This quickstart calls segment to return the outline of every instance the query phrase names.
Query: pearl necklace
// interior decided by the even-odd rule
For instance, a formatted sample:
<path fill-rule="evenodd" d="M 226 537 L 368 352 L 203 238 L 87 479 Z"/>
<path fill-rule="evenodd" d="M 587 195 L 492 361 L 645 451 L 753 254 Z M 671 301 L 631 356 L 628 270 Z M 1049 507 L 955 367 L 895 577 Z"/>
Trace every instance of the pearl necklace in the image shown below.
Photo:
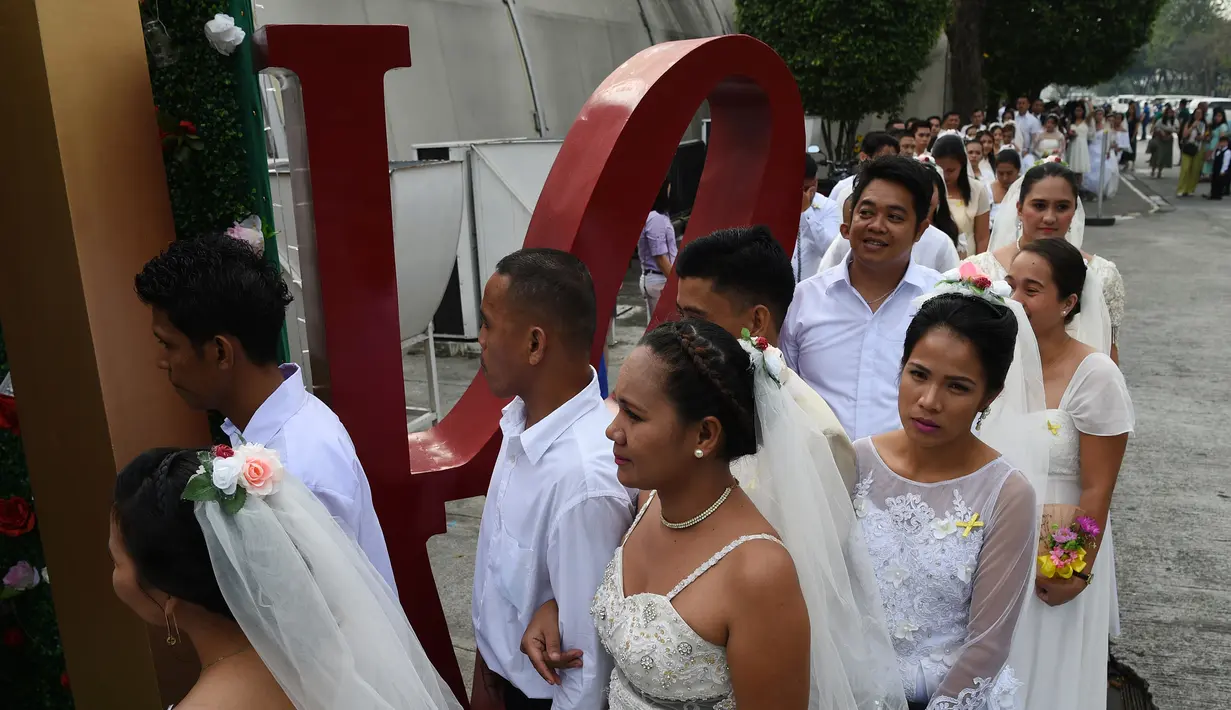
<path fill-rule="evenodd" d="M 660 508 L 660 521 L 664 527 L 676 530 L 685 529 L 697 525 L 711 515 L 726 501 L 733 490 L 734 486 L 728 486 L 720 497 L 708 508 L 698 515 L 682 523 L 674 523 L 669 521 L 663 516 Z"/>

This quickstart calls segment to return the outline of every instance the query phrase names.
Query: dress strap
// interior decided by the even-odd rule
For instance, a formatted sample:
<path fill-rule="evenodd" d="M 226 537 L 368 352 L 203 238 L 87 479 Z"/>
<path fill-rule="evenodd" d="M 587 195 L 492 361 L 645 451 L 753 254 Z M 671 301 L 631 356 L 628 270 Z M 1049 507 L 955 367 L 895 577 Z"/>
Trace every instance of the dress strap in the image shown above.
<path fill-rule="evenodd" d="M 677 585 L 666 597 L 668 601 L 672 600 L 687 587 L 719 562 L 732 551 L 745 543 L 756 540 L 765 540 L 773 542 L 785 547 L 781 540 L 769 534 L 756 534 L 752 535 L 741 536 L 724 547 Z"/>
<path fill-rule="evenodd" d="M 656 494 L 656 491 L 651 491 L 644 505 L 638 513 L 629 529 L 626 533 L 621 543 L 621 547 L 625 544 L 632 533 L 639 523 L 646 512 L 649 508 Z"/>

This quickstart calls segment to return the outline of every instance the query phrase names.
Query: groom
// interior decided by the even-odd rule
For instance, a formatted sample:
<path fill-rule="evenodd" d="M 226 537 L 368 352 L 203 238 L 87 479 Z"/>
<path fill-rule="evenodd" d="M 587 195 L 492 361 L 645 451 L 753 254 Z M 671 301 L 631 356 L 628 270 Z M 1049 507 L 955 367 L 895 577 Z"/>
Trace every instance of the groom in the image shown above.
<path fill-rule="evenodd" d="M 226 418 L 221 427 L 235 447 L 243 443 L 260 444 L 277 451 L 287 470 L 301 479 L 342 527 L 355 540 L 390 587 L 396 591 L 386 543 L 373 506 L 368 480 L 346 429 L 330 408 L 306 390 L 298 365 L 279 365 L 278 351 L 286 308 L 292 300 L 278 268 L 247 243 L 228 236 L 207 236 L 173 242 L 165 252 L 149 261 L 135 278 L 136 295 L 152 309 L 153 333 L 163 349 L 157 366 L 167 372 L 171 386 L 194 409 L 219 412 Z"/>

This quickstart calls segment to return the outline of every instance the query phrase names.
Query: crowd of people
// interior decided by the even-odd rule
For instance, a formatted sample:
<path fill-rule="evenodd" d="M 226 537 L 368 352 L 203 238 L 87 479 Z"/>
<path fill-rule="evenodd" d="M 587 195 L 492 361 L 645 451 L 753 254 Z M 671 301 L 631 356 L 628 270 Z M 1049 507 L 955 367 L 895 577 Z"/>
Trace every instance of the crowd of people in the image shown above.
<path fill-rule="evenodd" d="M 1109 639 L 1119 628 L 1110 503 L 1135 416 L 1117 358 L 1125 290 L 1114 263 L 1083 251 L 1082 175 L 1055 159 L 1072 127 L 1020 119 L 997 138 L 981 125 L 972 133 L 919 123 L 902 133 L 868 135 L 858 173 L 820 196 L 815 163 L 805 158 L 798 247 L 791 256 L 765 227 L 739 227 L 699 237 L 678 250 L 661 202 L 647 220 L 639 245 L 642 286 L 651 313 L 668 277 L 677 279 L 676 320 L 651 329 L 624 362 L 611 397 L 604 400 L 589 355 L 599 322 L 591 274 L 577 257 L 552 249 L 521 249 L 501 259 L 482 296 L 481 367 L 493 395 L 511 399 L 499 423 L 503 436 L 480 523 L 471 612 L 477 652 L 472 708 L 504 708 L 938 710 L 1105 708 Z M 340 420 L 306 389 L 297 366 L 277 364 L 277 346 L 289 296 L 278 270 L 248 243 L 221 235 L 174 243 L 136 275 L 137 296 L 148 305 L 170 383 L 191 406 L 221 412 L 230 447 L 148 450 L 118 474 L 110 542 L 116 592 L 142 619 L 165 630 L 168 645 L 189 636 L 202 662 L 200 679 L 178 708 L 439 709 L 460 706 L 425 656 L 399 604 L 388 553 L 362 465 Z M 1040 530 L 1062 509 L 1081 522 L 1083 546 L 1040 551 Z M 998 148 L 990 191 L 981 181 L 985 136 Z M 1086 135 L 1103 130 L 1096 110 Z"/>

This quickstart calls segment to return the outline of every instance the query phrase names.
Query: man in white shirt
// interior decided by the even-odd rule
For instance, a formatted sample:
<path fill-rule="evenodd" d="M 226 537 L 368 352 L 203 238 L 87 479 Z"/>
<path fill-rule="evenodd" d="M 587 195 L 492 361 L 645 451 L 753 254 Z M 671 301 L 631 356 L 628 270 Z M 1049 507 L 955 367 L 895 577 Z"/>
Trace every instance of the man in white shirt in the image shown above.
<path fill-rule="evenodd" d="M 159 363 L 180 396 L 195 409 L 220 412 L 226 418 L 221 427 L 233 446 L 251 442 L 276 450 L 288 471 L 303 481 L 347 533 L 353 537 L 391 588 L 397 590 L 385 541 L 373 504 L 369 483 L 347 431 L 333 411 L 306 390 L 298 365 L 278 365 L 278 351 L 286 307 L 292 300 L 278 268 L 247 243 L 224 235 L 174 241 L 164 253 L 148 262 L 134 279 L 137 294 L 153 311 L 153 333 L 164 348 Z"/>
<path fill-rule="evenodd" d="M 913 130 L 915 141 L 915 150 L 914 157 L 918 159 L 927 154 L 930 143 L 934 133 L 931 122 L 926 121 L 920 121 L 908 130 Z"/>
<path fill-rule="evenodd" d="M 850 438 L 858 439 L 901 427 L 897 404 L 899 375 L 906 330 L 913 310 L 911 301 L 931 289 L 940 279 L 940 273 L 911 262 L 911 249 L 927 228 L 933 185 L 927 167 L 906 158 L 887 157 L 868 162 L 854 188 L 852 223 L 842 229 L 852 248 L 851 259 L 798 285 L 782 331 L 782 349 L 788 365 L 813 387 L 836 413 Z"/>
<path fill-rule="evenodd" d="M 797 233 L 797 238 L 791 262 L 799 281 L 816 271 L 815 270 L 833 237 L 825 233 L 821 215 L 823 210 L 815 207 L 817 198 L 826 199 L 817 192 L 817 179 L 818 167 L 811 155 L 804 154 L 804 173 L 800 220 Z"/>
<path fill-rule="evenodd" d="M 780 331 L 795 292 L 795 284 L 785 252 L 765 226 L 721 230 L 694 240 L 681 250 L 677 263 L 677 311 L 681 317 L 691 317 L 711 321 L 738 338 L 746 328 L 753 337 L 763 337 L 776 348 L 779 344 Z M 809 401 L 798 402 L 826 437 L 836 465 L 849 490 L 853 491 L 856 475 L 854 450 L 849 438 L 833 411 L 814 390 L 799 388 L 806 391 Z"/>
<path fill-rule="evenodd" d="M 971 114 L 971 121 L 969 125 L 974 126 L 979 131 L 987 130 L 987 126 L 984 124 L 985 112 L 981 109 L 975 109 Z"/>
<path fill-rule="evenodd" d="M 607 706 L 604 690 L 613 664 L 600 645 L 589 610 L 604 570 L 633 519 L 633 500 L 619 481 L 611 444 L 605 433 L 613 417 L 603 402 L 589 356 L 597 324 L 595 294 L 589 272 L 580 260 L 564 251 L 525 248 L 501 259 L 485 288 L 481 309 L 481 367 L 492 393 L 499 397 L 514 397 L 501 418 L 503 440 L 490 483 L 480 525 L 472 601 L 472 619 L 478 652 L 475 694 L 502 701 L 506 709 L 599 710 Z M 562 642 L 584 653 L 585 667 L 566 674 L 559 686 L 550 685 L 539 676 L 520 649 L 520 641 L 535 610 L 549 598 L 557 601 Z"/>
<path fill-rule="evenodd" d="M 1039 119 L 1031 111 L 1031 101 L 1025 96 L 1021 96 L 1016 100 L 1017 114 L 1015 124 L 1014 144 L 1018 147 L 1019 151 L 1023 155 L 1030 153 L 1036 136 L 1042 132 L 1042 125 Z"/>
<path fill-rule="evenodd" d="M 914 263 L 927 267 L 942 274 L 960 266 L 960 257 L 952 239 L 943 231 L 930 223 L 923 235 L 911 249 L 911 258 Z M 836 267 L 844 261 L 851 251 L 850 244 L 844 237 L 832 243 L 822 259 L 817 273 Z M 934 184 L 933 194 L 928 215 L 929 223 L 933 218 L 939 205 L 940 191 Z M 851 201 L 849 197 L 843 211 L 843 225 L 849 225 L 851 220 Z"/>
<path fill-rule="evenodd" d="M 898 141 L 892 136 L 884 132 L 873 131 L 865 136 L 860 148 L 859 159 L 859 167 L 860 171 L 870 160 L 886 156 L 897 155 L 899 150 Z M 829 198 L 839 209 L 833 211 L 826 216 L 824 227 L 827 232 L 836 235 L 841 234 L 841 208 L 852 192 L 858 171 L 837 183 L 831 192 Z"/>

